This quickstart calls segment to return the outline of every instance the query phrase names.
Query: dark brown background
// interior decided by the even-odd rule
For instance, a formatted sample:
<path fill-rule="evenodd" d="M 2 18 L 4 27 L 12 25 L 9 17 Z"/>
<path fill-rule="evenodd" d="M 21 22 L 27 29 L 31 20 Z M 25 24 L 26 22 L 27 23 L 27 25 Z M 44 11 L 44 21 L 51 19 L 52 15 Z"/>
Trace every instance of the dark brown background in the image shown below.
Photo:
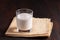
<path fill-rule="evenodd" d="M 60 1 L 58 0 L 35 0 L 37 1 L 33 0 L 0 0 L 0 40 L 60 40 L 60 30 L 59 32 L 60 28 Z M 18 38 L 14 37 L 16 38 L 4 36 L 6 35 L 4 34 L 6 31 L 13 18 L 15 15 L 16 10 L 20 8 L 28 8 L 33 10 L 34 11 L 34 15 L 32 16 L 37 17 L 41 17 L 39 18 L 44 17 L 46 17 L 51 18 L 54 23 L 52 33 L 50 37 L 48 38 L 43 37 L 45 38 L 38 37 L 34 38 L 26 38 L 20 37 Z"/>

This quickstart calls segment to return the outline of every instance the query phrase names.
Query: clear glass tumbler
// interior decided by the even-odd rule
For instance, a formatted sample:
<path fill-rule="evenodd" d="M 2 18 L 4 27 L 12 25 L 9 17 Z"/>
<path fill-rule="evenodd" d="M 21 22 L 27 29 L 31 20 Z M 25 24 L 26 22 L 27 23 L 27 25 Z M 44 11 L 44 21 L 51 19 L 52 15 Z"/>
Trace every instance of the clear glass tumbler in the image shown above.
<path fill-rule="evenodd" d="M 16 10 L 16 18 L 17 22 L 16 20 L 17 24 L 17 28 L 18 32 L 30 32 L 32 28 L 32 23 L 33 13 L 34 12 L 30 9 L 23 8 L 21 9 Z"/>

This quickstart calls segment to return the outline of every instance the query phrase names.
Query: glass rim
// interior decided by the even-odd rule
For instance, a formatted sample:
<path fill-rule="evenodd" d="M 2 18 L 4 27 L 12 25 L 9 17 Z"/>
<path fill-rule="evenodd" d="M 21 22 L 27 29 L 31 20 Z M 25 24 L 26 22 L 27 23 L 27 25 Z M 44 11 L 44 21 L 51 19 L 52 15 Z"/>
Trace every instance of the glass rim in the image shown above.
<path fill-rule="evenodd" d="M 16 12 L 19 12 L 21 10 L 27 10 L 31 11 L 32 14 L 33 12 L 33 10 L 26 8 L 20 8 L 22 9 L 17 9 Z"/>

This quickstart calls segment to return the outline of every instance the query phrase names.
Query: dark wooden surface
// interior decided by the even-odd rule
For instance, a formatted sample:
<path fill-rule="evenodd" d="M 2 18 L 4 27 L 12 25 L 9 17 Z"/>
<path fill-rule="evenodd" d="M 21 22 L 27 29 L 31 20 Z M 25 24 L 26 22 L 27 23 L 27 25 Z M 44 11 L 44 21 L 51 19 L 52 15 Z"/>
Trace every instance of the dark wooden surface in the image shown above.
<path fill-rule="evenodd" d="M 34 0 L 0 0 L 0 40 L 60 40 L 60 1 L 58 0 L 53 0 L 55 1 L 51 0 L 39 0 L 41 1 L 37 0 L 36 1 Z M 29 38 L 19 37 L 20 38 L 14 37 L 16 38 L 12 37 L 8 37 L 4 35 L 6 34 L 4 34 L 9 26 L 12 20 L 15 15 L 16 10 L 20 8 L 29 8 L 33 10 L 34 12 L 34 17 L 41 17 L 39 18 L 43 17 L 47 17 L 52 19 L 53 23 L 54 23 L 52 32 L 50 37 L 48 38 L 44 37 L 40 37 L 32 38 L 33 37 Z"/>

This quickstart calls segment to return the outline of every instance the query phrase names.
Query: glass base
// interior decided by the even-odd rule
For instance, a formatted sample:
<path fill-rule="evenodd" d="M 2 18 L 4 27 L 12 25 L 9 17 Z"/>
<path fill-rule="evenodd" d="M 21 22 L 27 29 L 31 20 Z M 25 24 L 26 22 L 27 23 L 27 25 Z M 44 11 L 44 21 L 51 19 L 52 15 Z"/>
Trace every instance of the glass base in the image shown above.
<path fill-rule="evenodd" d="M 32 30 L 18 30 L 18 32 L 30 32 Z"/>

